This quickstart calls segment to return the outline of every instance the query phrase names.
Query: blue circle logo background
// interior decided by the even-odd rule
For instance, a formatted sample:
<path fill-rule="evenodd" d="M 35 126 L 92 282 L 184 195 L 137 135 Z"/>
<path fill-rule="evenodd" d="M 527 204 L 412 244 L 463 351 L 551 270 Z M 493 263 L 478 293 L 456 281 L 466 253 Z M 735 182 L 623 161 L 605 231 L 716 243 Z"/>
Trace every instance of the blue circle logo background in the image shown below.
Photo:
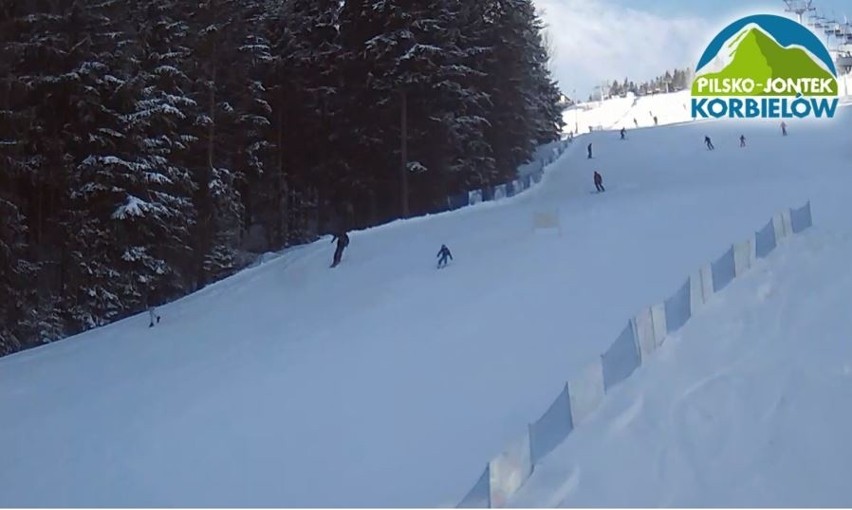
<path fill-rule="evenodd" d="M 813 32 L 797 22 L 781 16 L 764 14 L 745 17 L 729 25 L 716 36 L 705 51 L 696 68 L 697 72 L 713 60 L 727 41 L 738 33 L 741 29 L 750 24 L 755 24 L 768 33 L 783 47 L 788 47 L 792 45 L 798 45 L 806 49 L 825 64 L 831 73 L 836 77 L 837 73 L 836 68 L 826 47 Z"/>

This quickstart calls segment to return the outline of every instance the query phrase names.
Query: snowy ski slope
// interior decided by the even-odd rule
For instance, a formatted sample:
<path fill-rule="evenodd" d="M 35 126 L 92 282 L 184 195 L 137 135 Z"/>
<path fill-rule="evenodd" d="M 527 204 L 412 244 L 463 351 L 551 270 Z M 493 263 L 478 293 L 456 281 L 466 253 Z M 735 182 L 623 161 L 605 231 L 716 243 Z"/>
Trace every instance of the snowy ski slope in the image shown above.
<path fill-rule="evenodd" d="M 51 345 L 0 360 L 0 506 L 455 506 L 486 463 L 545 409 L 567 378 L 605 350 L 634 312 L 668 295 L 693 270 L 735 240 L 744 238 L 776 211 L 812 199 L 818 229 L 842 228 L 849 214 L 850 115 L 824 127 L 790 124 L 791 137 L 781 138 L 777 126 L 699 123 L 629 131 L 626 142 L 610 131 L 584 136 L 551 168 L 540 186 L 518 197 L 354 233 L 341 267 L 328 269 L 333 248 L 328 239 L 298 248 L 161 309 L 163 323 L 150 330 L 143 315 Z M 531 480 L 519 503 L 594 503 L 605 477 L 629 476 L 611 465 L 576 482 L 585 492 L 558 492 L 547 481 L 564 482 L 571 469 L 556 452 L 552 469 Z M 771 299 L 756 303 L 744 282 L 737 284 L 741 296 L 695 320 L 696 339 L 685 330 L 682 343 L 710 350 L 698 321 L 723 328 L 728 316 L 758 331 Z M 713 450 L 706 441 L 725 432 L 704 419 L 696 436 L 670 442 L 671 463 L 659 456 L 656 483 L 676 483 L 683 464 L 699 465 Z M 654 423 L 670 394 L 656 393 L 652 383 L 691 400 L 672 371 L 661 369 L 652 381 L 624 388 L 646 396 L 635 423 Z M 634 455 L 630 449 L 621 451 L 580 430 L 589 455 Z M 557 212 L 562 232 L 532 230 L 533 216 L 543 212 Z M 595 418 L 606 433 L 625 420 L 615 401 Z M 726 338 L 703 367 L 708 372 L 735 352 L 739 344 Z M 790 452 L 836 438 L 830 428 L 804 435 Z M 442 242 L 450 246 L 456 259 L 446 270 L 436 271 L 434 258 Z M 591 194 L 593 169 L 603 173 L 606 194 Z M 765 273 L 789 274 L 794 268 L 770 261 Z M 688 495 L 671 501 L 689 502 L 701 497 L 697 481 Z M 717 151 L 703 150 L 703 135 L 713 136 Z M 585 159 L 587 142 L 594 143 L 596 159 Z M 736 147 L 741 131 L 748 137 L 749 148 Z M 770 339 L 753 337 L 756 353 Z M 798 477 L 818 476 L 819 470 L 796 471 Z M 838 383 L 820 391 L 846 391 Z M 734 314 L 755 313 L 752 323 Z M 703 415 L 697 411 L 683 419 L 698 420 Z M 660 109 L 678 110 L 675 101 Z"/>
<path fill-rule="evenodd" d="M 668 94 L 660 94 L 637 97 L 630 93 L 624 98 L 617 97 L 601 102 L 592 102 L 583 104 L 576 108 L 567 109 L 563 115 L 566 132 L 579 131 L 579 133 L 589 133 L 589 126 L 596 130 L 619 130 L 623 127 L 627 129 L 650 127 L 654 126 L 654 116 L 656 116 L 659 125 L 665 125 L 692 122 L 690 107 L 691 93 L 687 90 Z M 839 93 L 843 102 L 852 102 L 852 75 L 848 74 L 840 77 Z"/>
<path fill-rule="evenodd" d="M 665 125 L 692 121 L 689 108 L 690 98 L 689 90 L 670 94 L 663 94 L 637 97 L 630 93 L 624 98 L 618 97 L 607 100 L 601 103 L 596 102 L 584 104 L 579 107 L 567 109 L 563 115 L 566 132 L 577 130 L 581 133 L 588 133 L 590 127 L 596 130 L 619 130 L 623 127 L 627 129 L 650 127 L 654 126 L 654 115 L 660 125 Z"/>
<path fill-rule="evenodd" d="M 852 501 L 849 473 L 852 468 L 852 444 L 847 440 L 852 423 L 852 318 L 848 312 L 852 273 L 848 270 L 852 246 L 852 232 L 847 224 L 823 227 L 822 220 L 831 225 L 829 209 L 821 210 L 815 230 L 792 239 L 751 272 L 731 284 L 656 353 L 655 357 L 606 398 L 594 416 L 575 430 L 537 469 L 508 506 L 520 507 L 849 507 Z"/>

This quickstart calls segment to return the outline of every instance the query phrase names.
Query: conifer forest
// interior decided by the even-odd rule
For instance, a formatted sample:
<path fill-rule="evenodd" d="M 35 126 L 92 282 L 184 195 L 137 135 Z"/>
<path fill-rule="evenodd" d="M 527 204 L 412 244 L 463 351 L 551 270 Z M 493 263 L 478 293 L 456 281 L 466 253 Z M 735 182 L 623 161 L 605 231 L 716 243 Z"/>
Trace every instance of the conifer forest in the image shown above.
<path fill-rule="evenodd" d="M 114 321 L 189 294 L 250 264 L 259 254 L 309 242 L 342 229 L 359 229 L 446 209 L 449 195 L 509 181 L 537 146 L 558 139 L 562 128 L 561 94 L 550 71 L 543 24 L 531 0 L 0 0 L 0 355 L 43 344 Z"/>

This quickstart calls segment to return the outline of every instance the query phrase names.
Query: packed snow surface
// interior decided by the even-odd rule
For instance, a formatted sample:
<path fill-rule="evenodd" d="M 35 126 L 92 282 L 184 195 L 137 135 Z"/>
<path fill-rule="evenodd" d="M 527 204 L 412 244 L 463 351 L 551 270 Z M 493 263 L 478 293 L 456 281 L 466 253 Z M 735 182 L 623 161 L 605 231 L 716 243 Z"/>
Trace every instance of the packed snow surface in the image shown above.
<path fill-rule="evenodd" d="M 692 122 L 690 106 L 690 91 L 682 91 L 677 93 L 636 96 L 629 92 L 625 97 L 617 97 L 600 102 L 588 102 L 565 110 L 563 117 L 566 132 L 589 133 L 590 127 L 593 131 L 602 130 L 613 130 L 642 128 L 655 126 L 655 116 L 658 125 Z"/>
<path fill-rule="evenodd" d="M 453 506 L 466 494 L 486 463 L 543 412 L 568 379 L 606 349 L 632 314 L 672 293 L 690 273 L 766 223 L 774 212 L 812 200 L 816 229 L 784 246 L 752 274 L 727 290 L 617 392 L 589 423 L 578 428 L 518 496 L 518 504 L 781 504 L 784 494 L 798 495 L 795 504 L 851 503 L 852 485 L 839 480 L 852 466 L 848 440 L 852 357 L 847 347 L 849 326 L 841 296 L 850 294 L 851 119 L 847 115 L 825 126 L 790 123 L 787 138 L 776 125 L 713 122 L 630 130 L 624 142 L 612 131 L 579 137 L 536 189 L 514 198 L 354 233 L 341 265 L 332 270 L 330 237 L 293 250 L 158 310 L 163 322 L 149 330 L 147 313 L 41 348 L 0 359 L 0 506 Z M 557 213 L 560 229 L 534 231 L 536 213 Z M 436 253 L 445 242 L 456 258 L 447 269 L 436 270 Z M 601 171 L 607 192 L 593 195 L 592 171 Z M 708 134 L 718 150 L 706 151 L 701 140 Z M 593 143 L 595 158 L 586 160 L 586 144 Z M 749 147 L 737 147 L 742 132 Z"/>
<path fill-rule="evenodd" d="M 691 98 L 689 89 L 669 94 L 654 94 L 643 96 L 636 96 L 629 92 L 625 97 L 616 97 L 603 101 L 594 101 L 580 104 L 564 110 L 565 133 L 589 133 L 590 128 L 594 130 L 612 130 L 644 128 L 653 126 L 695 122 L 691 116 Z M 852 73 L 839 76 L 839 93 L 843 103 L 852 102 Z"/>
<path fill-rule="evenodd" d="M 848 439 L 852 423 L 852 317 L 849 305 L 852 275 L 848 269 L 852 248 L 852 229 L 817 228 L 780 246 L 769 259 L 731 285 L 661 348 L 629 381 L 608 396 L 594 417 L 579 427 L 537 469 L 510 505 L 520 507 L 849 507 L 852 502 L 849 474 L 852 469 L 852 443 Z M 818 216 L 820 222 L 826 219 L 824 208 Z"/>

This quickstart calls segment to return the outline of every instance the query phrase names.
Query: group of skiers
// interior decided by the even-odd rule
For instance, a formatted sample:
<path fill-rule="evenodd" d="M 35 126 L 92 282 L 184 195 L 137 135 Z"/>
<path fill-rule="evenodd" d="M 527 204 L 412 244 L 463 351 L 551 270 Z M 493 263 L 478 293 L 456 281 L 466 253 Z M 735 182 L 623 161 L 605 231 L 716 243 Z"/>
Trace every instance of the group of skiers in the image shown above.
<path fill-rule="evenodd" d="M 336 241 L 337 245 L 333 256 L 333 260 L 330 267 L 333 268 L 339 265 L 342 259 L 343 252 L 350 242 L 350 239 L 346 230 L 341 230 L 332 236 L 332 244 Z M 447 266 L 449 260 L 453 260 L 452 254 L 448 247 L 444 244 L 442 244 L 437 255 L 438 261 L 437 267 L 440 269 Z"/>
<path fill-rule="evenodd" d="M 337 241 L 337 246 L 333 257 L 332 268 L 340 264 L 344 249 L 349 245 L 349 238 L 345 230 L 333 236 L 332 242 Z M 453 260 L 451 252 L 446 245 L 442 244 L 437 256 L 439 258 L 438 263 L 438 268 L 446 267 L 448 260 Z M 605 192 L 606 190 L 603 184 L 603 177 L 596 169 L 593 173 L 593 180 L 595 187 L 597 193 Z M 708 150 L 715 150 L 712 140 L 709 136 L 705 135 L 704 142 Z M 587 146 L 587 159 L 593 159 L 593 146 L 591 142 Z M 744 134 L 739 137 L 740 147 L 746 147 L 746 138 Z M 622 127 L 620 131 L 620 140 L 626 140 L 626 128 Z M 781 122 L 781 127 L 783 136 L 787 136 L 787 126 L 785 122 Z M 656 125 L 657 120 L 655 116 L 654 120 Z"/>
<path fill-rule="evenodd" d="M 709 150 L 715 150 L 715 146 L 714 146 L 710 137 L 705 134 L 704 143 L 708 151 Z M 746 142 L 746 138 L 743 133 L 739 138 L 740 148 L 744 148 L 747 146 Z M 787 123 L 782 121 L 780 125 L 782 133 L 782 136 L 787 136 Z"/>
<path fill-rule="evenodd" d="M 601 192 L 605 191 L 601 174 L 597 171 L 594 171 L 593 175 L 593 179 L 596 190 L 596 192 Z M 706 135 L 705 134 L 704 141 L 707 150 L 715 150 L 715 147 L 710 136 Z M 593 147 L 591 142 L 587 146 L 587 159 L 593 159 Z M 739 138 L 740 148 L 744 148 L 747 146 L 745 134 L 741 134 Z M 780 125 L 783 137 L 788 135 L 786 122 L 782 121 Z M 626 128 L 622 127 L 619 132 L 621 140 L 626 140 Z M 638 121 L 637 123 L 634 118 L 634 122 L 638 127 Z M 655 124 L 657 120 L 654 116 Z"/>

